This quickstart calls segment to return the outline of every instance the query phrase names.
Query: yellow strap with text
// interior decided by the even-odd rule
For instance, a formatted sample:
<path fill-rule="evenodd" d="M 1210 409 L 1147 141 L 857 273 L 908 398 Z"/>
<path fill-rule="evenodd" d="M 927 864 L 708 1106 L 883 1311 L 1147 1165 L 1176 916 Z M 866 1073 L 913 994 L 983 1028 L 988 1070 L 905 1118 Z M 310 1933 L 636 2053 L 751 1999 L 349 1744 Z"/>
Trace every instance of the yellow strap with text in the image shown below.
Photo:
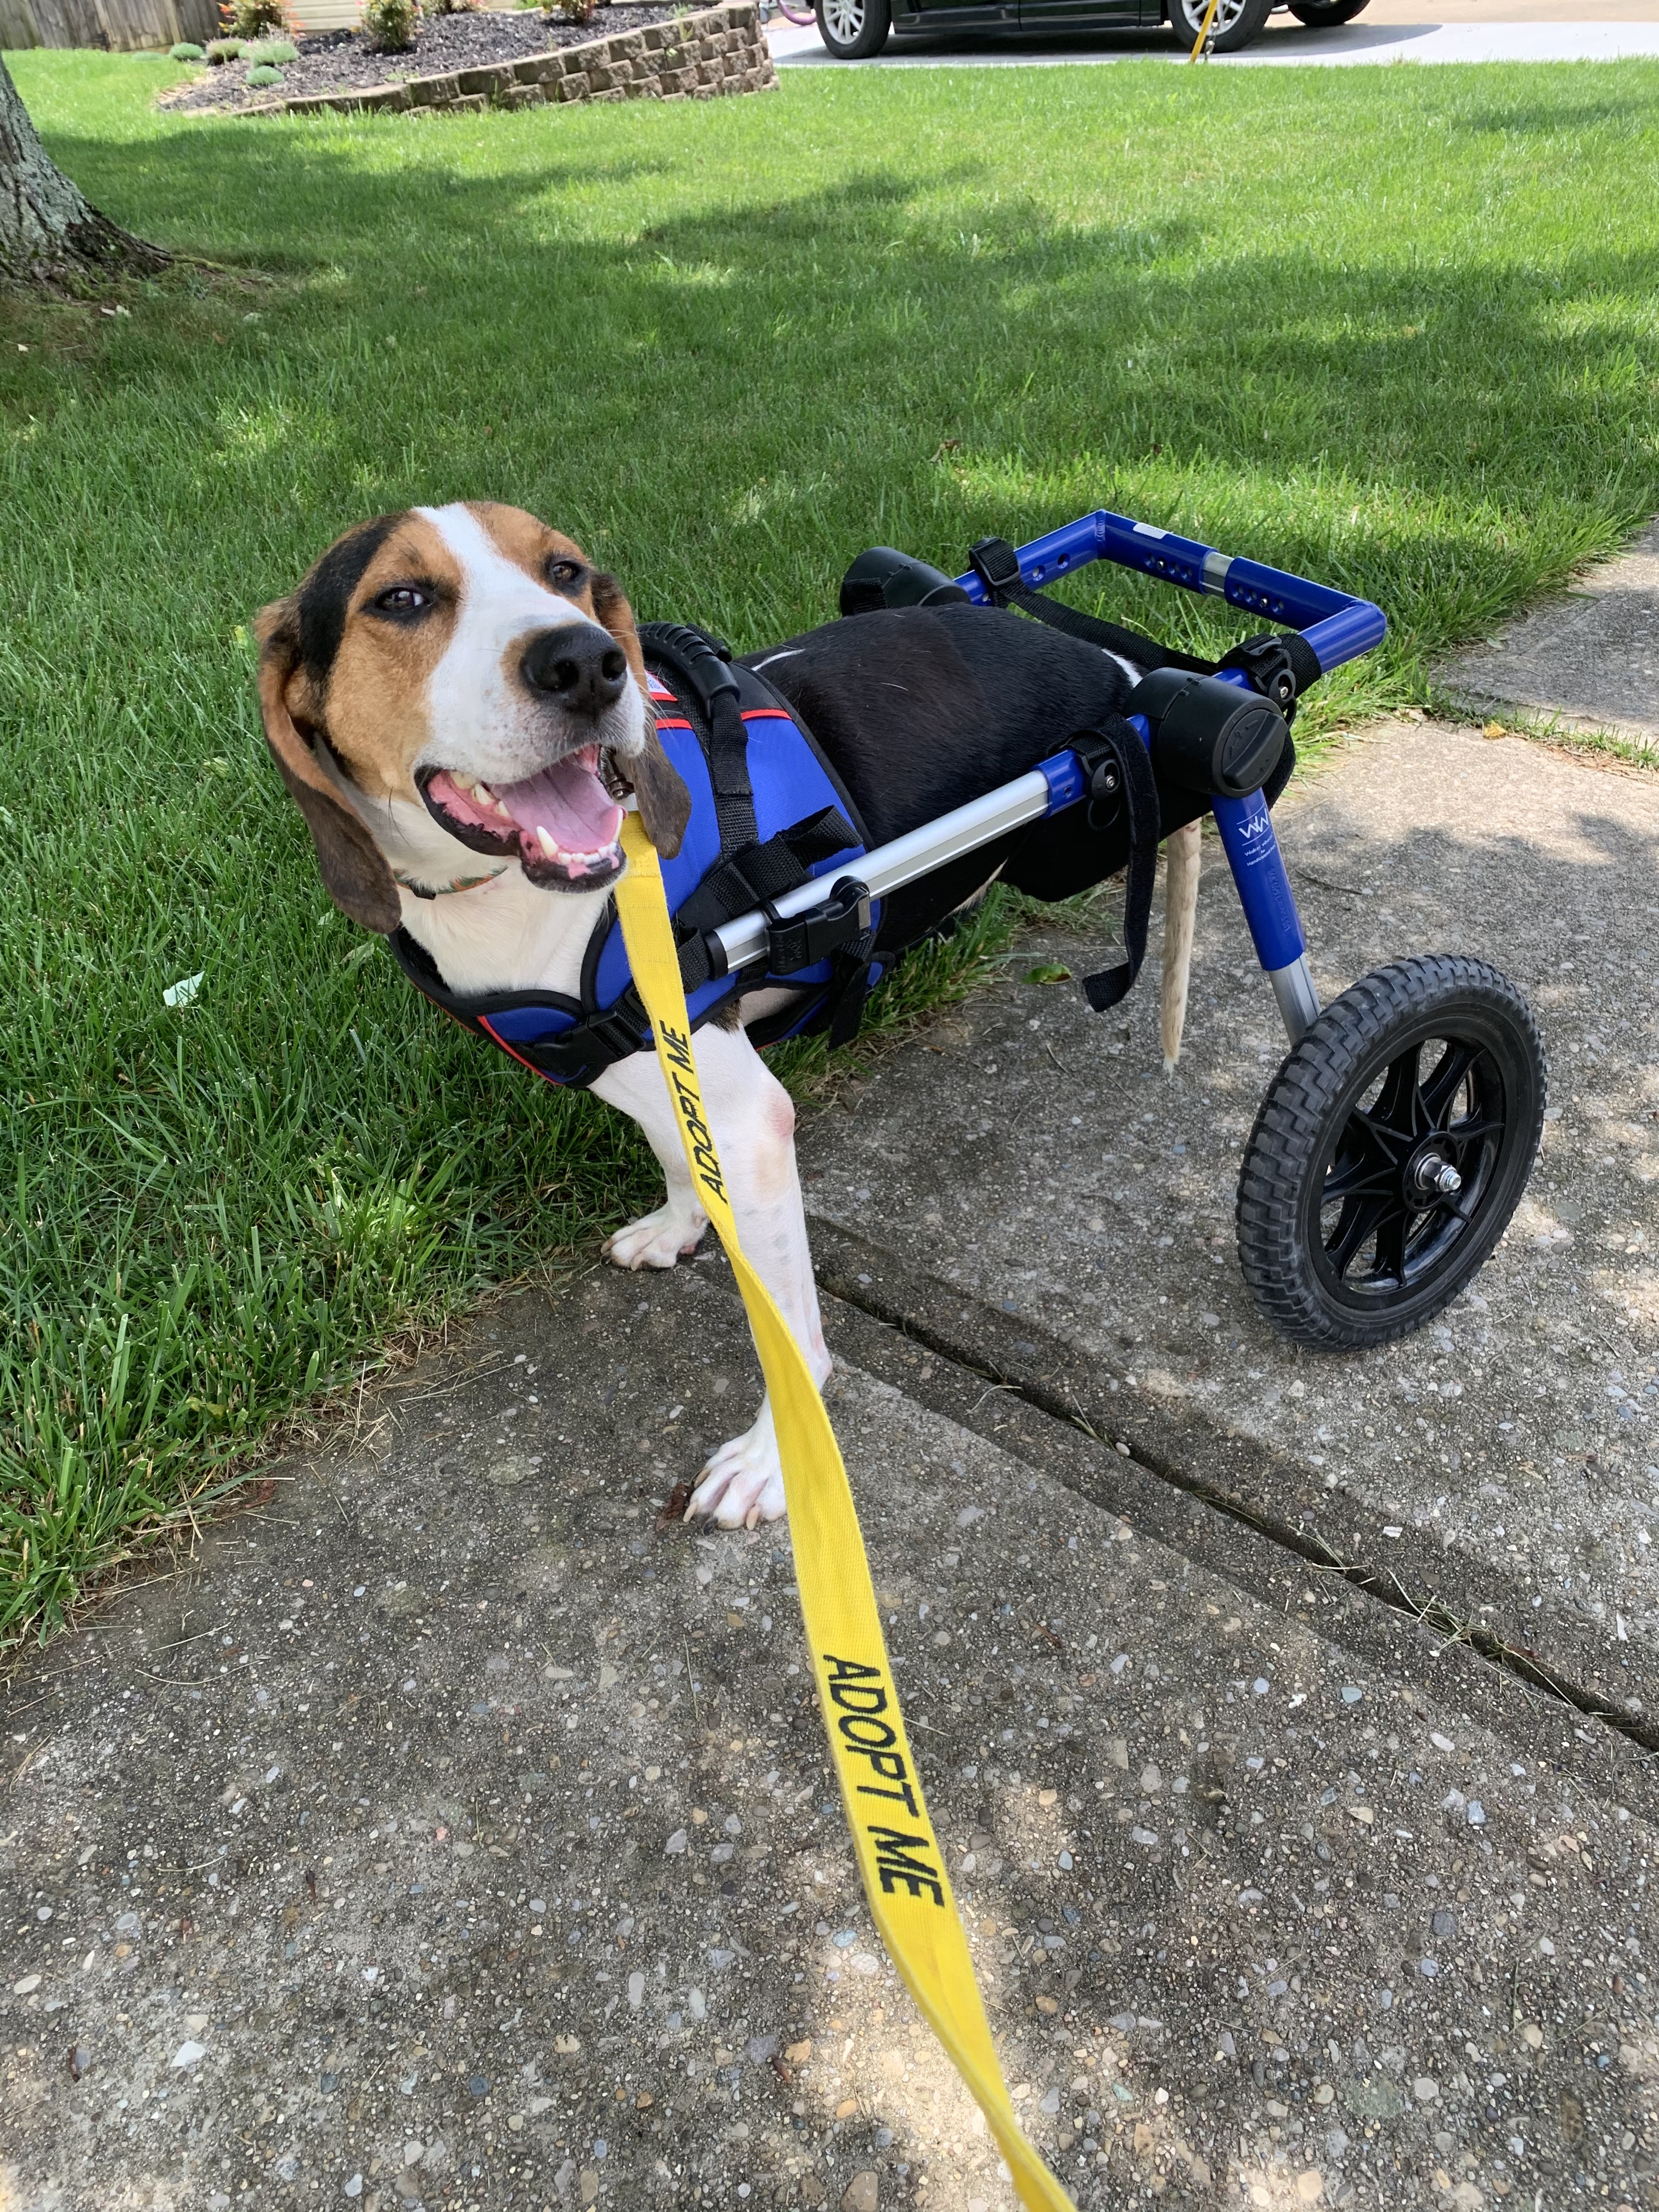
<path fill-rule="evenodd" d="M 658 859 L 635 813 L 625 815 L 623 836 L 628 865 L 615 896 L 634 979 L 647 1012 L 694 1180 L 731 1262 L 750 1320 L 775 1423 L 806 1634 L 845 1808 L 870 1909 L 896 1967 L 986 2117 L 1024 2206 L 1052 2212 L 1073 2202 L 1020 2130 L 994 2051 L 967 1945 L 904 1727 L 849 1484 L 830 1423 L 810 1369 L 772 1297 L 742 1253 L 714 1139 L 700 1097 L 691 1034 Z"/>

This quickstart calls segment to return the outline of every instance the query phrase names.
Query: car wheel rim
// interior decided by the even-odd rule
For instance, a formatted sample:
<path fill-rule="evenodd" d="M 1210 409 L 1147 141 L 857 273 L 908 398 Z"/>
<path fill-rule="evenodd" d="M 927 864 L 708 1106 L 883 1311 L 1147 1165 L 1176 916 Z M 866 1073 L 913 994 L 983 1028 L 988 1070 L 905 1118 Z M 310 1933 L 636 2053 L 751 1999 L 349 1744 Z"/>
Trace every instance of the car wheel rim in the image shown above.
<path fill-rule="evenodd" d="M 1212 35 L 1218 38 L 1236 25 L 1244 12 L 1248 0 L 1219 0 L 1212 26 Z M 1207 7 L 1207 0 L 1181 0 L 1190 33 L 1195 37 L 1202 27 Z"/>
<path fill-rule="evenodd" d="M 862 0 L 823 0 L 823 21 L 826 28 L 837 42 L 850 45 L 859 38 L 865 27 L 865 7 Z"/>

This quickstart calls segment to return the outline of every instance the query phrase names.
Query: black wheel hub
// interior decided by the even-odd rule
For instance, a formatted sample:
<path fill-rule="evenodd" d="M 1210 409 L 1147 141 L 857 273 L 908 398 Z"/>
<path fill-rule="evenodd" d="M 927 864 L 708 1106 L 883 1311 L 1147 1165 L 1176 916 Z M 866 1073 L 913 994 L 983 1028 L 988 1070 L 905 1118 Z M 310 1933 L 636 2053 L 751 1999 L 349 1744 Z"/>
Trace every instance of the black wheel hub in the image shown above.
<path fill-rule="evenodd" d="M 1423 1286 L 1449 1267 L 1481 1208 L 1506 1129 L 1504 1081 L 1492 1053 L 1474 1039 L 1430 1035 L 1394 1048 L 1389 1060 L 1370 1074 L 1331 1148 L 1321 1191 L 1315 1264 L 1330 1290 L 1346 1304 L 1366 1304 Z"/>

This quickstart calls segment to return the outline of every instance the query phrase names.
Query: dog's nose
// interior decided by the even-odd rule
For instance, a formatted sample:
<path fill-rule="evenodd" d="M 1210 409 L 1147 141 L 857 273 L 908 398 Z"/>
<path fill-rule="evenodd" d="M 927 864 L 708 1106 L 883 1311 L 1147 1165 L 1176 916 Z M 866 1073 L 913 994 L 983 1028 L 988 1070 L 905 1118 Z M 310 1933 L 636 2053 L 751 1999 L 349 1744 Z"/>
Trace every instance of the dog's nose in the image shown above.
<path fill-rule="evenodd" d="M 606 631 L 595 626 L 573 624 L 542 632 L 532 639 L 523 654 L 520 667 L 530 690 L 548 697 L 571 714 L 592 717 L 617 702 L 627 682 L 628 665 L 623 651 Z"/>

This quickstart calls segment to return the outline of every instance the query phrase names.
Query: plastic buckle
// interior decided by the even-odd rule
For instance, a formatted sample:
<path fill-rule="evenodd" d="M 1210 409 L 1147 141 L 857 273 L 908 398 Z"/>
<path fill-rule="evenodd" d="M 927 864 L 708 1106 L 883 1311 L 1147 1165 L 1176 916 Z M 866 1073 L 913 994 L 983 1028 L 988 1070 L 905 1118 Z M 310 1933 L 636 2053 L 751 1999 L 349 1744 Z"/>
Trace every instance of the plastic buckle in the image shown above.
<path fill-rule="evenodd" d="M 1023 581 L 1018 556 L 1012 545 L 998 538 L 981 539 L 969 550 L 969 562 L 988 592 L 994 596 L 1021 586 Z"/>
<path fill-rule="evenodd" d="M 1088 776 L 1084 798 L 1086 802 L 1085 817 L 1089 830 L 1100 835 L 1115 825 L 1122 809 L 1122 771 L 1114 752 L 1091 733 L 1085 732 L 1073 738 L 1070 742 Z"/>
<path fill-rule="evenodd" d="M 1248 677 L 1253 688 L 1278 708 L 1288 724 L 1294 715 L 1297 696 L 1295 673 L 1289 652 L 1278 636 L 1269 633 L 1243 641 L 1228 652 L 1220 665 L 1237 669 Z"/>
<path fill-rule="evenodd" d="M 870 932 L 872 897 L 866 885 L 853 877 L 838 878 L 827 902 L 805 913 L 786 918 L 779 915 L 771 902 L 762 903 L 769 924 L 767 972 L 784 976 L 813 965 Z"/>
<path fill-rule="evenodd" d="M 647 1049 L 651 1041 L 649 1024 L 636 1020 L 618 1006 L 590 1016 L 570 1034 L 568 1042 L 580 1036 L 591 1058 L 591 1048 L 595 1046 L 606 1055 L 605 1066 Z"/>

